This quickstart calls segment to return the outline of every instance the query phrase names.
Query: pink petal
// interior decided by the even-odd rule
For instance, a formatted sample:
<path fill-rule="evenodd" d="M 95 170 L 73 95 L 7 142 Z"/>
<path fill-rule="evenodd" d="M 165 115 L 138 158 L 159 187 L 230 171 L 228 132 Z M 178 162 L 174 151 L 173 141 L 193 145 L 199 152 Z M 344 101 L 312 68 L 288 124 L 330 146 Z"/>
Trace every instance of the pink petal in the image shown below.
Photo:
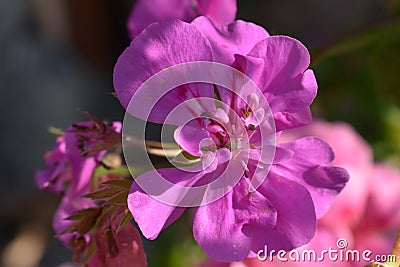
<path fill-rule="evenodd" d="M 69 233 L 60 235 L 63 231 L 67 229 L 73 222 L 72 220 L 65 220 L 77 212 L 77 211 L 96 206 L 95 203 L 91 200 L 87 198 L 83 198 L 80 194 L 72 190 L 68 190 L 66 194 L 63 198 L 54 215 L 53 220 L 53 227 L 55 232 L 58 236 L 58 239 L 67 247 L 69 242 L 72 236 L 76 235 L 76 233 Z M 89 193 L 88 189 L 85 193 Z"/>
<path fill-rule="evenodd" d="M 294 154 L 292 158 L 279 164 L 272 165 L 271 173 L 275 173 L 301 184 L 309 191 L 315 204 L 316 213 L 318 218 L 325 214 L 330 205 L 340 191 L 343 189 L 349 178 L 347 171 L 341 168 L 325 166 L 332 162 L 334 155 L 332 150 L 328 144 L 318 138 L 312 137 L 306 137 L 291 143 L 280 144 L 282 147 L 293 151 Z"/>
<path fill-rule="evenodd" d="M 161 202 L 141 189 L 135 181 L 132 185 L 128 198 L 128 207 L 134 219 L 137 223 L 142 232 L 145 237 L 152 240 L 156 238 L 160 232 L 181 216 L 185 208 L 175 206 Z M 152 194 L 156 195 L 166 193 L 167 189 L 161 187 L 154 178 L 160 175 L 165 179 L 175 185 L 182 186 L 193 186 L 197 181 L 203 177 L 203 174 L 199 172 L 195 173 L 188 172 L 173 168 L 167 168 L 148 171 L 136 178 L 136 180 L 140 179 L 150 183 L 150 187 L 154 186 Z M 175 191 L 169 195 L 171 203 L 176 199 L 178 204 L 180 198 L 185 197 Z M 152 181 L 154 181 L 154 185 L 152 185 Z"/>
<path fill-rule="evenodd" d="M 280 250 L 278 249 L 290 250 L 305 244 L 309 242 L 315 233 L 316 227 L 316 219 L 314 205 L 312 198 L 306 188 L 299 184 L 274 174 L 270 173 L 268 177 L 268 181 L 261 186 L 258 191 L 262 193 L 271 203 L 276 210 L 277 214 L 277 219 L 275 227 L 262 227 L 250 226 L 253 235 L 252 247 L 252 251 L 256 253 L 266 245 L 271 249 Z"/>
<path fill-rule="evenodd" d="M 211 44 L 214 54 L 214 61 L 230 65 L 234 62 L 234 55 L 239 54 L 246 55 L 252 49 L 255 44 L 269 36 L 265 29 L 257 25 L 239 20 L 236 21 L 228 25 L 221 27 L 216 26 L 206 17 L 198 17 L 191 24 L 195 26 L 199 30 L 207 37 Z"/>
<path fill-rule="evenodd" d="M 237 8 L 236 4 L 236 0 L 197 0 L 199 10 L 201 14 L 206 16 L 212 20 L 214 24 L 222 26 L 230 23 L 234 21 L 236 14 Z"/>
<path fill-rule="evenodd" d="M 284 36 L 271 36 L 257 43 L 251 51 L 247 54 L 237 55 L 235 65 L 253 80 L 259 87 L 265 95 L 273 113 L 282 113 L 286 115 L 283 121 L 277 116 L 277 125 L 282 124 L 286 125 L 285 120 L 290 122 L 286 128 L 301 125 L 301 123 L 296 123 L 299 125 L 292 125 L 296 115 L 287 116 L 291 114 L 303 115 L 307 117 L 301 116 L 295 120 L 309 122 L 309 118 L 308 113 L 301 113 L 311 104 L 317 93 L 317 85 L 314 74 L 311 70 L 307 70 L 310 62 L 310 57 L 306 48 L 298 41 L 292 38 Z"/>
<path fill-rule="evenodd" d="M 211 257 L 217 260 L 224 261 L 238 261 L 244 258 L 248 255 L 250 250 L 251 238 L 242 231 L 242 224 L 237 222 L 235 211 L 232 207 L 232 198 L 233 192 L 231 191 L 222 198 L 210 204 L 198 208 L 195 215 L 193 227 L 194 238 L 203 250 Z"/>
<path fill-rule="evenodd" d="M 127 23 L 129 34 L 132 39 L 141 33 L 146 27 L 155 22 L 168 19 L 179 19 L 186 22 L 190 22 L 199 15 L 204 15 L 208 17 L 216 24 L 222 26 L 234 21 L 237 9 L 236 0 L 157 0 L 138 0 L 133 7 L 129 16 Z"/>
<path fill-rule="evenodd" d="M 205 145 L 205 141 L 210 138 L 209 132 L 204 129 L 201 124 L 201 120 L 193 120 L 188 123 L 184 125 L 177 128 L 174 133 L 174 138 L 177 143 L 183 150 L 189 153 L 194 156 L 201 156 L 202 153 L 200 149 L 201 149 L 200 145 Z"/>
<path fill-rule="evenodd" d="M 268 199 L 264 196 L 257 192 L 249 193 L 248 190 L 249 185 L 248 181 L 242 179 L 228 194 L 214 202 L 198 208 L 195 215 L 193 230 L 195 239 L 211 258 L 222 261 L 237 261 L 247 257 L 250 252 L 251 237 L 252 233 L 245 230 L 248 225 L 258 227 L 271 227 L 275 225 L 277 219 L 276 215 L 276 211 Z"/>
<path fill-rule="evenodd" d="M 186 22 L 190 22 L 196 17 L 195 10 L 193 9 L 189 0 L 138 0 L 133 7 L 129 16 L 127 24 L 128 30 L 131 38 L 133 38 L 140 34 L 143 30 L 151 24 L 161 20 L 172 19 L 178 19 L 182 20 Z"/>
<path fill-rule="evenodd" d="M 114 73 L 114 84 L 115 90 L 122 105 L 126 108 L 134 94 L 136 94 L 138 89 L 144 82 L 155 74 L 177 64 L 195 61 L 212 61 L 212 52 L 209 42 L 194 26 L 178 20 L 169 20 L 156 23 L 147 28 L 143 33 L 132 41 L 130 47 L 127 48 L 119 58 L 115 66 Z M 137 100 L 137 104 L 128 111 L 131 115 L 141 119 L 146 120 L 149 114 L 148 109 L 154 107 L 152 112 L 147 120 L 158 123 L 163 123 L 168 113 L 176 106 L 186 100 L 195 97 L 214 97 L 214 92 L 212 86 L 208 84 L 194 84 L 182 86 L 171 91 L 164 95 L 167 91 L 161 80 L 160 85 L 140 93 Z M 163 81 L 172 83 L 177 77 L 169 77 L 170 81 Z M 164 96 L 157 102 L 159 96 Z M 155 100 L 153 96 L 158 96 Z M 184 40 L 181 36 L 185 36 Z"/>
<path fill-rule="evenodd" d="M 94 157 L 82 157 L 82 151 L 80 150 L 76 134 L 68 131 L 65 135 L 66 148 L 67 152 L 67 158 L 71 166 L 72 175 L 71 182 L 71 187 L 75 189 L 72 189 L 77 192 L 82 192 L 82 190 L 86 190 L 87 186 L 90 182 L 93 172 L 97 165 L 97 159 Z M 101 152 L 103 153 L 99 153 L 100 159 L 105 152 Z"/>
<path fill-rule="evenodd" d="M 304 127 L 287 131 L 282 134 L 279 140 L 283 142 L 291 141 L 306 136 L 315 136 L 327 141 L 332 148 L 335 154 L 335 158 L 332 164 L 345 168 L 349 173 L 351 178 L 342 191 L 337 197 L 330 208 L 328 213 L 324 215 L 321 219 L 325 224 L 330 224 L 335 227 L 339 224 L 356 227 L 364 215 L 370 186 L 370 181 L 373 176 L 372 170 L 373 164 L 372 152 L 368 143 L 348 124 L 341 122 L 327 122 L 315 120 L 311 125 Z"/>

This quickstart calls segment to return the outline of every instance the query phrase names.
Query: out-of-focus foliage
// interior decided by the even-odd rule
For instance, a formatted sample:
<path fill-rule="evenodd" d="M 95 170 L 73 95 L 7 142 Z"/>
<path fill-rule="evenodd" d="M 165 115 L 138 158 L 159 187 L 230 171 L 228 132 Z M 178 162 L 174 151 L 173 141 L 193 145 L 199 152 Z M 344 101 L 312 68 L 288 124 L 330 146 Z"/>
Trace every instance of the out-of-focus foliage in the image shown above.
<path fill-rule="evenodd" d="M 193 237 L 191 226 L 192 225 L 187 222 L 192 220 L 190 213 L 186 212 L 180 219 L 163 231 L 155 241 L 149 241 L 143 238 L 143 243 L 146 251 L 151 251 L 152 255 L 157 255 L 152 257 L 148 256 L 148 266 L 182 267 L 195 266 L 203 260 L 206 259 L 206 254 L 197 244 L 194 240 Z"/>
<path fill-rule="evenodd" d="M 400 167 L 400 134 L 400 79 L 399 75 L 400 57 L 400 28 L 399 1 L 388 1 L 388 17 L 371 25 L 364 25 L 327 47 L 314 50 L 313 65 L 318 78 L 319 86 L 319 94 L 314 104 L 314 111 L 320 116 L 329 120 L 342 120 L 350 123 L 370 142 L 374 149 L 375 159 L 380 160 L 389 160 Z"/>

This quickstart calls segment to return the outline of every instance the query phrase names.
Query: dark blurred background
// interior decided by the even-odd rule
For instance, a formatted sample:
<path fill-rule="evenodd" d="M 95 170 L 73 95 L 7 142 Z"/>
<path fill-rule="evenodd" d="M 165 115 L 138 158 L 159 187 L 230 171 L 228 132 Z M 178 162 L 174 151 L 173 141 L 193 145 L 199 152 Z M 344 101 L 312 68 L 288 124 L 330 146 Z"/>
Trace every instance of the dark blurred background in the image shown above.
<path fill-rule="evenodd" d="M 71 259 L 71 253 L 52 236 L 51 219 L 58 200 L 48 194 L 35 189 L 33 179 L 35 171 L 44 167 L 43 152 L 53 146 L 54 138 L 48 131 L 49 127 L 66 128 L 72 123 L 85 119 L 76 109 L 81 108 L 104 120 L 123 120 L 123 110 L 112 94 L 113 90 L 112 81 L 113 66 L 118 56 L 129 44 L 125 23 L 134 0 L 107 1 L 95 0 L 0 0 L 0 118 L 1 122 L 0 145 L 3 151 L 0 155 L 1 169 L 0 206 L 0 236 L 1 266 L 7 267 L 56 266 Z M 299 39 L 311 50 L 313 67 L 319 82 L 319 95 L 313 106 L 314 113 L 329 120 L 342 120 L 351 123 L 373 146 L 376 158 L 388 160 L 399 165 L 400 137 L 400 98 L 399 57 L 400 37 L 399 1 L 395 0 L 262 0 L 252 1 L 238 0 L 238 18 L 262 24 L 271 34 L 288 35 Z"/>

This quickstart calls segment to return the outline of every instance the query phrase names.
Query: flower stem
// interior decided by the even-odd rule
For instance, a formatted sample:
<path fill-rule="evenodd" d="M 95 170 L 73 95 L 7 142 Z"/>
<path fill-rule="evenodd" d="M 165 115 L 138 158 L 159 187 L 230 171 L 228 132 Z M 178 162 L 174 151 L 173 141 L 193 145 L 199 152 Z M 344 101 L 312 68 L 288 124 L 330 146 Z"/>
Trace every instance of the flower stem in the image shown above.
<path fill-rule="evenodd" d="M 391 252 L 391 255 L 395 256 L 394 260 L 396 261 L 392 262 L 393 258 L 390 260 L 389 260 L 384 263 L 376 262 L 371 262 L 368 264 L 364 266 L 367 267 L 399 267 L 400 265 L 400 228 L 399 231 L 397 234 L 393 248 Z"/>
<path fill-rule="evenodd" d="M 396 256 L 396 262 L 394 263 L 399 264 L 396 266 L 400 266 L 400 235 L 400 228 L 397 234 L 393 248 L 391 254 L 392 255 Z M 386 262 L 389 264 L 391 263 Z"/>

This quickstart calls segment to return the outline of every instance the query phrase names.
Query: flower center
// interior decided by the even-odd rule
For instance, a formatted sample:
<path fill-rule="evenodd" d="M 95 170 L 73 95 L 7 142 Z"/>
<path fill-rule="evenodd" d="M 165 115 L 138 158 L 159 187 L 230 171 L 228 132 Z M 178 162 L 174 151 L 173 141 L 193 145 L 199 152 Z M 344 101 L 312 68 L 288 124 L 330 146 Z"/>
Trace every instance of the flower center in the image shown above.
<path fill-rule="evenodd" d="M 202 121 L 204 129 L 208 131 L 213 144 L 211 149 L 215 149 L 213 147 L 216 149 L 225 147 L 230 149 L 229 135 L 222 125 L 216 121 L 215 121 L 211 119 L 207 119 Z M 202 151 L 206 150 L 211 148 L 207 147 L 201 147 Z"/>

